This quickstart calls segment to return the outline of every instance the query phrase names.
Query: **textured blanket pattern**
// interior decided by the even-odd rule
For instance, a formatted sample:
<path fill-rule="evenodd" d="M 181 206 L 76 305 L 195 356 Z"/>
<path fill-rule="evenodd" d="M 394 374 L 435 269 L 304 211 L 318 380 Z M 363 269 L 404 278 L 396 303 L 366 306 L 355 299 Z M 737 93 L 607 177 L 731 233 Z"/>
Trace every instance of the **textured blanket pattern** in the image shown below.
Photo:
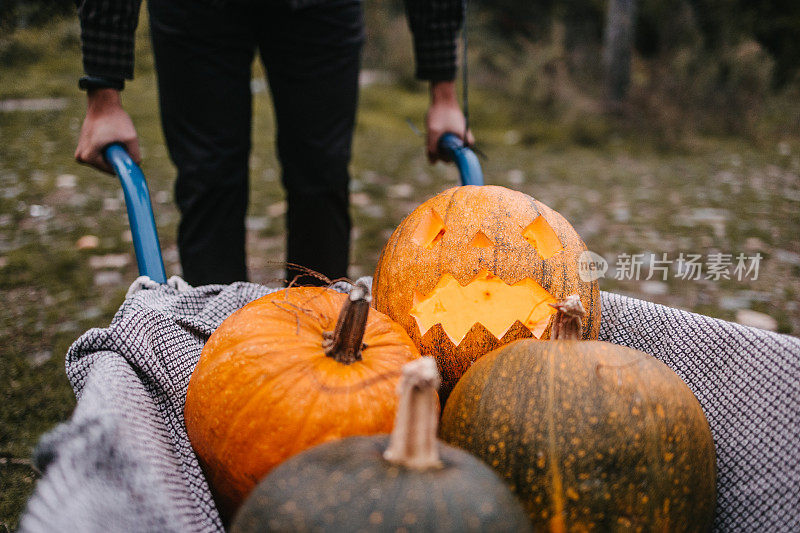
<path fill-rule="evenodd" d="M 90 330 L 77 340 L 67 354 L 67 374 L 80 401 L 71 419 L 43 437 L 36 452 L 36 463 L 44 473 L 21 521 L 21 531 L 179 531 L 222 532 L 222 524 L 184 428 L 183 409 L 189 378 L 207 338 L 230 313 L 271 290 L 249 283 L 191 288 L 174 278 L 167 287 L 139 278 L 108 328 Z M 716 531 L 799 531 L 800 523 L 800 340 L 757 330 L 613 294 L 602 293 L 602 339 L 640 349 L 661 359 L 682 377 L 697 396 L 709 420 L 716 443 L 718 474 L 718 505 L 715 527 Z M 338 283 L 337 290 L 346 291 L 350 286 Z"/>

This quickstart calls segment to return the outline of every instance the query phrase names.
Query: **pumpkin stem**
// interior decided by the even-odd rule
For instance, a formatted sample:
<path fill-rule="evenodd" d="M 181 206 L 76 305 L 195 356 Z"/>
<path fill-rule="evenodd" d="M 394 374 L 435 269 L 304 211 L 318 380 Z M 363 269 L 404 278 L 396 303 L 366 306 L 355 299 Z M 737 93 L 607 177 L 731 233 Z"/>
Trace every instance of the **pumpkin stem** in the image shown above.
<path fill-rule="evenodd" d="M 357 282 L 353 287 L 346 302 L 339 315 L 334 332 L 323 332 L 324 339 L 322 345 L 326 355 L 333 358 L 338 362 L 348 365 L 362 359 L 362 350 L 367 346 L 362 343 L 366 327 L 370 307 L 371 295 L 370 287 L 362 282 Z"/>
<path fill-rule="evenodd" d="M 441 467 L 437 438 L 439 403 L 437 391 L 441 381 L 434 358 L 423 357 L 404 365 L 401 379 L 398 385 L 399 404 L 392 433 L 384 457 L 390 463 L 418 470 L 424 470 Z"/>
<path fill-rule="evenodd" d="M 581 302 L 578 294 L 568 296 L 563 300 L 554 304 L 549 304 L 558 311 L 555 318 L 550 338 L 557 340 L 580 340 L 582 333 L 582 319 L 586 314 Z"/>

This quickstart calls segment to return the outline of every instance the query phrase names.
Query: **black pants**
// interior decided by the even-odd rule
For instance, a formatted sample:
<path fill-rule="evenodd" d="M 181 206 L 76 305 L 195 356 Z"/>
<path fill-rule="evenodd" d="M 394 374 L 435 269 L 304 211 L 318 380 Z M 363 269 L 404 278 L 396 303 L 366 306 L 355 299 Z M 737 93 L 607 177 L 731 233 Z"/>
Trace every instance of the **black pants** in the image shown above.
<path fill-rule="evenodd" d="M 351 223 L 349 215 L 348 173 L 357 97 L 363 23 L 360 0 L 329 0 L 318 6 L 294 10 L 275 2 L 256 2 L 249 6 L 209 7 L 196 0 L 149 0 L 149 8 L 163 128 L 170 156 L 178 170 L 175 192 L 181 218 L 177 239 L 184 278 L 191 284 L 226 283 L 246 279 L 244 218 L 248 202 L 248 163 L 251 144 L 251 64 L 258 50 L 268 78 L 276 117 L 278 156 L 282 166 L 282 181 L 287 193 L 287 261 L 310 268 L 334 279 L 347 275 Z M 297 273 L 289 268 L 289 279 Z M 301 282 L 313 282 L 307 276 Z"/>

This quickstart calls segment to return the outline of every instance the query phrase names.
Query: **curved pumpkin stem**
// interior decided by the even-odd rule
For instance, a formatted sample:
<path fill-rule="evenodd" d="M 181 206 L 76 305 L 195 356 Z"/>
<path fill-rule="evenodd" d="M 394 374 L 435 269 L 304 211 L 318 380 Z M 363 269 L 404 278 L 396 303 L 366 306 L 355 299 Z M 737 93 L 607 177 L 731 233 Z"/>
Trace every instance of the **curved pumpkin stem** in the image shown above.
<path fill-rule="evenodd" d="M 400 401 L 393 430 L 384 457 L 390 463 L 418 470 L 423 470 L 441 467 L 437 439 L 439 400 L 436 392 L 441 381 L 434 358 L 423 357 L 404 365 L 402 377 L 398 386 Z"/>
<path fill-rule="evenodd" d="M 367 346 L 362 343 L 366 328 L 367 320 L 369 314 L 371 295 L 370 287 L 362 282 L 357 282 L 353 287 L 346 302 L 339 315 L 334 332 L 324 332 L 323 348 L 327 356 L 334 358 L 338 363 L 349 364 L 362 360 L 362 350 Z"/>
<path fill-rule="evenodd" d="M 551 339 L 560 340 L 580 340 L 582 333 L 582 319 L 586 314 L 581 302 L 579 295 L 574 294 L 567 297 L 563 300 L 555 304 L 548 304 L 558 311 L 556 315 L 550 337 Z"/>

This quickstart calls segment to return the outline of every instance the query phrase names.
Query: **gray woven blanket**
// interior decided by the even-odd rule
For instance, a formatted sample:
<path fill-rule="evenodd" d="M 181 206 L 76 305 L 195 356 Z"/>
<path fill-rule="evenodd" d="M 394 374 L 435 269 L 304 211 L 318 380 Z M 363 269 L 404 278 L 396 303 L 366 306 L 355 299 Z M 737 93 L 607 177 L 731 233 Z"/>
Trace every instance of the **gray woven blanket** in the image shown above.
<path fill-rule="evenodd" d="M 71 419 L 43 437 L 34 457 L 43 473 L 21 522 L 22 532 L 72 531 L 96 532 L 123 531 L 222 531 L 222 524 L 183 425 L 183 409 L 188 382 L 206 339 L 227 315 L 270 290 L 250 283 L 190 288 L 174 277 L 166 287 L 138 279 L 108 328 L 88 330 L 69 350 L 65 367 L 79 401 Z M 770 333 L 609 293 L 602 293 L 603 323 L 599 338 L 642 350 L 661 359 L 681 376 L 697 396 L 710 423 L 716 445 L 718 473 L 718 504 L 715 531 L 800 532 L 800 339 Z M 336 289 L 345 291 L 350 287 L 341 283 Z"/>

